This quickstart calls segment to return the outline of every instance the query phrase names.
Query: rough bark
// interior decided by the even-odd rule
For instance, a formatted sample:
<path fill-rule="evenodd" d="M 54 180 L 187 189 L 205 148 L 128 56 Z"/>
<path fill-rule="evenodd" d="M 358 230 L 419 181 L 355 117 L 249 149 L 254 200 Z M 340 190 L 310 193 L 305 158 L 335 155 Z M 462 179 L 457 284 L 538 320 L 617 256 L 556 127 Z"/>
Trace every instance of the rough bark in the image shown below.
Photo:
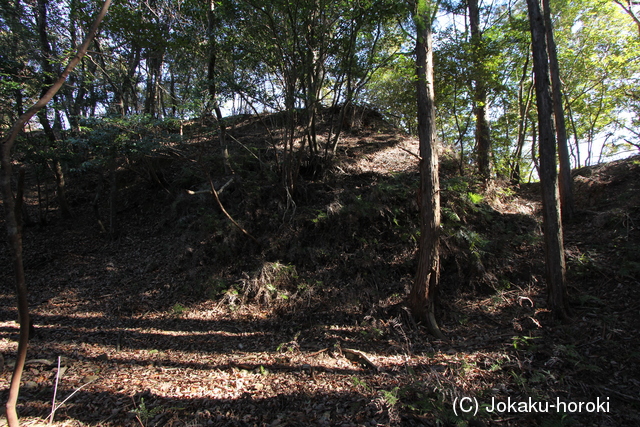
<path fill-rule="evenodd" d="M 553 107 L 550 89 L 549 69 L 546 42 L 546 33 L 544 21 L 541 11 L 539 0 L 527 0 L 532 38 L 532 45 L 538 116 L 539 142 L 539 173 L 542 189 L 546 275 L 548 291 L 548 304 L 555 318 L 562 320 L 568 318 L 568 310 L 565 277 L 565 261 L 563 243 L 563 234 L 560 211 L 558 180 L 556 158 L 556 145 L 553 121 Z"/>
<path fill-rule="evenodd" d="M 567 219 L 571 219 L 574 214 L 574 208 L 570 158 L 569 154 L 568 141 L 562 96 L 562 85 L 559 70 L 559 64 L 557 56 L 557 50 L 554 38 L 549 0 L 543 0 L 544 16 L 546 31 L 546 37 L 549 59 L 549 63 L 552 87 L 553 104 L 557 138 L 559 159 L 559 186 L 561 206 L 562 218 Z"/>
<path fill-rule="evenodd" d="M 425 324 L 431 334 L 439 338 L 444 337 L 437 323 L 435 315 L 435 299 L 439 285 L 440 271 L 439 246 L 440 216 L 440 205 L 437 140 L 435 116 L 432 35 L 432 23 L 434 15 L 433 4 L 422 4 L 418 6 L 415 19 L 417 30 L 416 55 L 417 84 L 418 129 L 421 161 L 420 162 L 420 191 L 419 195 L 421 230 L 419 242 L 418 267 L 415 279 L 407 302 L 414 316 Z"/>
<path fill-rule="evenodd" d="M 482 49 L 482 36 L 480 28 L 480 15 L 479 11 L 478 0 L 468 0 L 469 18 L 472 45 L 474 49 L 473 61 L 474 69 L 474 112 L 476 119 L 476 127 L 475 134 L 478 169 L 480 175 L 485 182 L 491 179 L 491 162 L 490 157 L 491 149 L 490 130 L 488 120 L 488 100 L 487 96 L 486 75 L 483 64 Z"/>
<path fill-rule="evenodd" d="M 20 335 L 16 360 L 9 390 L 9 394 L 6 406 L 6 414 L 9 427 L 19 427 L 19 422 L 16 408 L 20 387 L 20 382 L 25 363 L 29 336 L 30 322 L 28 307 L 27 291 L 22 254 L 22 235 L 20 231 L 18 216 L 16 210 L 16 200 L 13 195 L 11 186 L 12 168 L 11 152 L 17 136 L 22 130 L 27 122 L 50 101 L 63 85 L 69 74 L 85 54 L 89 44 L 95 35 L 99 25 L 111 4 L 111 0 L 106 0 L 87 35 L 85 40 L 58 79 L 36 103 L 29 110 L 19 117 L 12 127 L 2 139 L 0 150 L 0 160 L 1 170 L 0 179 L 6 216 L 5 220 L 16 281 L 16 287 L 20 325 Z"/>

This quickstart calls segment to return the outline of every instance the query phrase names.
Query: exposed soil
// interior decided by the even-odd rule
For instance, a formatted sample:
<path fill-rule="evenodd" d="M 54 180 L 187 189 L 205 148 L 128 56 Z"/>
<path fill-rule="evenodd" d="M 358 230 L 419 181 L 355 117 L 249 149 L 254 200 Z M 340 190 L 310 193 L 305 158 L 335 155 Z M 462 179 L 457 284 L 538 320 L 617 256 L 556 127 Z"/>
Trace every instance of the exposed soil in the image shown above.
<path fill-rule="evenodd" d="M 92 204 L 102 173 L 91 171 L 69 173 L 69 200 L 75 217 L 61 220 L 52 199 L 46 224 L 24 227 L 25 264 L 36 335 L 31 341 L 18 410 L 24 425 L 42 424 L 51 413 L 56 379 L 58 404 L 75 392 L 55 413 L 55 426 L 190 426 L 569 425 L 628 426 L 640 424 L 640 157 L 574 171 L 578 215 L 564 225 L 572 321 L 557 325 L 546 310 L 541 217 L 537 184 L 492 188 L 481 195 L 472 179 L 458 176 L 456 159 L 445 153 L 442 166 L 443 200 L 442 282 L 439 315 L 447 341 L 432 340 L 401 305 L 415 270 L 417 220 L 417 141 L 393 130 L 375 116 L 364 119 L 345 134 L 335 159 L 311 170 L 302 167 L 295 194 L 287 198 L 273 164 L 275 153 L 258 119 L 242 116 L 230 130 L 231 176 L 214 172 L 224 170 L 214 128 L 186 126 L 183 141 L 168 143 L 153 156 L 119 165 L 117 231 L 111 236 L 99 227 Z M 5 362 L 0 378 L 1 398 L 6 401 L 18 331 L 11 265 L 5 244 L 0 253 L 1 352 Z M 536 406 L 525 411 L 489 412 L 492 403 L 530 402 L 569 403 L 566 411 Z M 206 171 L 210 169 L 214 184 L 226 209 L 259 243 L 242 234 L 221 212 L 208 190 Z M 30 219 L 38 218 L 38 200 L 33 173 L 26 201 Z M 483 406 L 478 413 L 462 413 L 457 403 L 469 396 Z M 109 206 L 105 195 L 98 205 L 104 224 Z M 602 403 L 573 411 L 580 402 Z"/>

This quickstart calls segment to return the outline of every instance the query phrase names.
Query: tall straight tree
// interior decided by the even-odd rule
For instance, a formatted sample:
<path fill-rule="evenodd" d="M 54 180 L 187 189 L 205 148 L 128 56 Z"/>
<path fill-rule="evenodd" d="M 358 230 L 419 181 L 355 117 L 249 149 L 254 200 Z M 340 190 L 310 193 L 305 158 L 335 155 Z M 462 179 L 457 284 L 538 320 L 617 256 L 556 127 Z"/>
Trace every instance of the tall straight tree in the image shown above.
<path fill-rule="evenodd" d="M 476 128 L 475 135 L 478 170 L 483 180 L 486 182 L 491 178 L 491 166 L 490 155 L 491 149 L 490 130 L 487 116 L 488 111 L 487 88 L 485 80 L 487 76 L 484 65 L 485 59 L 482 54 L 483 48 L 482 34 L 480 27 L 480 12 L 478 0 L 468 0 L 469 18 L 469 22 L 471 34 L 471 43 L 473 51 L 474 111 L 476 122 Z"/>
<path fill-rule="evenodd" d="M 569 219 L 573 216 L 574 210 L 571 170 L 567 135 L 562 97 L 562 84 L 559 71 L 559 66 L 555 41 L 553 33 L 553 28 L 549 0 L 543 0 L 544 17 L 546 32 L 546 37 L 549 59 L 549 63 L 552 87 L 553 105 L 555 120 L 559 159 L 559 185 L 562 215 L 563 219 Z"/>
<path fill-rule="evenodd" d="M 539 144 L 539 170 L 542 192 L 545 247 L 545 257 L 546 275 L 548 290 L 548 303 L 555 318 L 564 319 L 568 317 L 568 310 L 565 277 L 566 270 L 563 243 L 563 233 L 560 210 L 558 180 L 556 158 L 556 143 L 553 122 L 553 106 L 550 89 L 549 67 L 547 51 L 545 23 L 542 14 L 539 0 L 527 0 L 531 33 L 538 116 Z"/>
<path fill-rule="evenodd" d="M 415 280 L 409 295 L 408 304 L 417 319 L 424 322 L 430 333 L 439 338 L 444 337 L 437 323 L 435 315 L 435 299 L 439 285 L 440 271 L 439 248 L 440 220 L 440 192 L 438 169 L 438 156 L 435 111 L 434 76 L 433 57 L 432 28 L 439 2 L 431 0 L 419 0 L 411 3 L 416 30 L 416 54 L 418 129 L 420 152 L 420 185 L 419 196 L 421 232 L 419 242 L 418 266 Z"/>
<path fill-rule="evenodd" d="M 217 59 L 219 52 L 219 48 L 215 32 L 218 27 L 220 27 L 221 21 L 216 10 L 216 4 L 214 0 L 210 0 L 207 12 L 207 34 L 209 46 L 209 57 L 207 71 L 209 98 L 210 103 L 214 111 L 219 128 L 219 139 L 225 172 L 227 175 L 233 172 L 230 164 L 229 155 L 226 139 L 226 127 L 223 118 L 221 109 L 217 98 L 218 96 L 216 83 L 217 63 Z"/>

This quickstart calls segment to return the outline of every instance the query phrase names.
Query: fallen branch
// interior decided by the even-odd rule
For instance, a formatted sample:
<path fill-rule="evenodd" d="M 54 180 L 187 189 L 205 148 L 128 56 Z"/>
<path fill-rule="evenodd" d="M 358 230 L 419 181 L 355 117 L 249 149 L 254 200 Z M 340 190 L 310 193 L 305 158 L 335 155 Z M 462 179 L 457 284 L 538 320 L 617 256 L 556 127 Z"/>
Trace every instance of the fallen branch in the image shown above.
<path fill-rule="evenodd" d="M 376 371 L 380 371 L 380 368 L 375 364 L 361 351 L 342 347 L 341 350 L 345 357 L 350 360 L 359 363 L 368 367 Z"/>
<path fill-rule="evenodd" d="M 319 355 L 319 354 L 327 351 L 328 349 L 329 348 L 326 348 L 319 350 L 315 352 L 311 353 L 306 356 L 310 357 L 313 357 Z"/>
<path fill-rule="evenodd" d="M 234 220 L 226 210 L 220 200 L 210 175 L 207 173 L 208 180 L 210 185 L 211 191 L 218 205 L 225 216 L 245 235 L 251 239 L 257 244 L 260 245 L 257 239 L 249 233 L 240 225 Z"/>
<path fill-rule="evenodd" d="M 264 165 L 264 162 L 252 151 L 244 144 L 234 137 L 232 136 L 234 135 L 227 134 L 228 136 L 246 150 L 251 155 L 261 163 L 261 165 Z"/>
<path fill-rule="evenodd" d="M 404 148 L 405 147 L 398 147 L 402 150 L 417 158 L 420 162 L 422 159 L 422 157 L 415 153 L 409 150 Z"/>
<path fill-rule="evenodd" d="M 202 190 L 198 191 L 186 190 L 187 194 L 192 195 L 208 194 L 211 193 L 211 190 Z M 221 195 L 226 188 L 234 181 L 233 177 L 219 189 L 217 191 L 218 195 Z"/>

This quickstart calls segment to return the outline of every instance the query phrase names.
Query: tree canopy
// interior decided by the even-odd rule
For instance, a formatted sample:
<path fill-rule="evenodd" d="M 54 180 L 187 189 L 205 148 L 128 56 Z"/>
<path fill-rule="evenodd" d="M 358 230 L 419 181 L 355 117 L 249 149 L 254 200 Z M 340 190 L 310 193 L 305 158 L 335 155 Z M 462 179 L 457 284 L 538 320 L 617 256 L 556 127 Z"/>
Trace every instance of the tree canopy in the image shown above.
<path fill-rule="evenodd" d="M 382 0 L 356 1 L 279 1 L 266 4 L 249 0 L 208 2 L 156 0 L 116 3 L 78 70 L 74 73 L 47 113 L 58 128 L 78 130 L 78 120 L 116 116 L 148 115 L 160 119 L 189 119 L 209 114 L 215 105 L 221 105 L 226 116 L 242 112 L 306 110 L 311 151 L 318 150 L 313 124 L 319 107 L 369 105 L 409 132 L 417 131 L 411 89 L 415 72 L 407 56 L 412 53 L 413 23 L 398 2 Z M 524 1 L 481 2 L 478 12 L 481 37 L 474 40 L 465 2 L 444 2 L 436 18 L 434 46 L 438 132 L 443 143 L 459 147 L 462 166 L 476 161 L 472 99 L 479 81 L 486 93 L 492 146 L 490 156 L 498 175 L 512 177 L 517 165 L 523 178 L 530 168 L 531 132 L 531 67 Z M 631 149 L 638 145 L 638 33 L 632 13 L 635 6 L 626 8 L 611 0 L 593 0 L 581 2 L 553 1 L 553 17 L 562 73 L 574 166 L 596 162 L 603 155 Z M 0 4 L 0 62 L 2 107 L 0 120 L 7 126 L 38 95 L 83 35 L 97 4 L 78 0 L 26 2 L 6 0 Z M 213 76 L 206 73 L 212 46 L 216 51 L 216 68 Z M 340 133 L 336 128 L 326 142 L 334 149 Z M 210 79 L 215 79 L 214 103 L 209 95 Z M 208 23 L 210 13 L 215 21 Z"/>

